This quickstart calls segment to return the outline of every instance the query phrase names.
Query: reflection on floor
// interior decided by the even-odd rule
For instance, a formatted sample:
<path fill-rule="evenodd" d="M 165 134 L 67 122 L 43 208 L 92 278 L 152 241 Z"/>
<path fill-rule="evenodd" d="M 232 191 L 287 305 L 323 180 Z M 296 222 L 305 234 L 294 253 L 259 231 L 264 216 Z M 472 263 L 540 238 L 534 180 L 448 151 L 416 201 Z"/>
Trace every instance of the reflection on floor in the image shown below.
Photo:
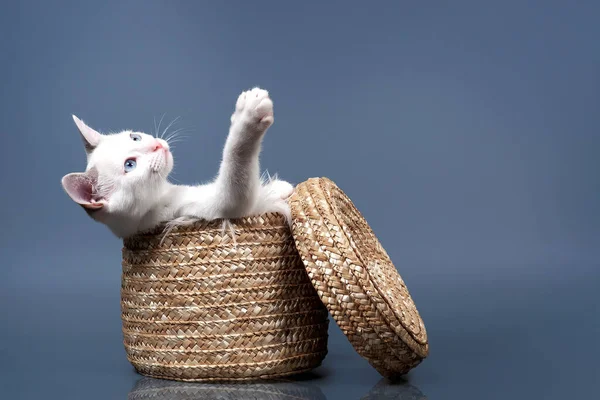
<path fill-rule="evenodd" d="M 257 400 L 277 400 L 281 399 L 308 400 L 327 400 L 318 385 L 306 380 L 301 381 L 287 380 L 282 380 L 254 383 L 194 383 L 170 381 L 144 377 L 138 380 L 128 396 L 128 400 L 244 400 L 252 399 Z M 361 400 L 389 399 L 400 400 L 427 400 L 427 397 L 422 394 L 419 389 L 405 382 L 393 384 L 382 378 Z"/>
<path fill-rule="evenodd" d="M 361 400 L 392 400 L 390 399 L 399 400 L 427 400 L 427 397 L 416 387 L 406 382 L 390 383 L 385 379 L 382 379 L 370 390 L 368 394 L 361 398 Z"/>

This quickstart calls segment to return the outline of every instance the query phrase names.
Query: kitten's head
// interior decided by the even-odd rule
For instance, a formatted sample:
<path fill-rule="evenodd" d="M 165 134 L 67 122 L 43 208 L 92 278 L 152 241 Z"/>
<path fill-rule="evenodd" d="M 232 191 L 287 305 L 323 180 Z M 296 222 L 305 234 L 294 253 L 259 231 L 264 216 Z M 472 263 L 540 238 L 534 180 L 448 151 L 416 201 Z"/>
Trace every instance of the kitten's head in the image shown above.
<path fill-rule="evenodd" d="M 117 218 L 141 216 L 148 211 L 164 186 L 173 167 L 173 158 L 166 141 L 141 132 L 123 131 L 116 134 L 103 135 L 88 126 L 76 116 L 72 116 L 81 134 L 87 155 L 87 167 L 85 172 L 70 173 L 62 178 L 63 187 L 72 200 L 83 207 L 91 217 L 110 226 L 111 217 Z"/>

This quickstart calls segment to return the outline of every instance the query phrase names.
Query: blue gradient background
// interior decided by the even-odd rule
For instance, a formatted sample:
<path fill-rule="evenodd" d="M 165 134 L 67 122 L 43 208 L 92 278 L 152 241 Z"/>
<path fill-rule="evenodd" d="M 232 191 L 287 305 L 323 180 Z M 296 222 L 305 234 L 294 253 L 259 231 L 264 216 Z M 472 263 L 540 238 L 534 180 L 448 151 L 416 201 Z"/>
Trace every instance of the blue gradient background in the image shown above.
<path fill-rule="evenodd" d="M 427 326 L 432 355 L 399 386 L 383 386 L 389 398 L 410 399 L 416 389 L 429 399 L 556 399 L 591 398 L 598 394 L 600 253 L 600 31 L 598 2 L 537 1 L 375 2 L 173 1 L 76 2 L 4 1 L 0 13 L 1 131 L 2 135 L 0 233 L 0 397 L 19 399 L 124 399 L 139 377 L 127 362 L 121 342 L 119 303 L 121 243 L 68 199 L 60 185 L 62 175 L 85 168 L 85 155 L 71 113 L 104 132 L 130 128 L 151 132 L 154 116 L 183 117 L 178 126 L 192 129 L 185 142 L 175 147 L 176 179 L 189 184 L 209 179 L 215 174 L 235 100 L 240 91 L 258 85 L 268 89 L 275 103 L 275 121 L 264 142 L 262 166 L 297 184 L 311 176 L 329 176 L 349 195 L 368 220 L 402 274 Z M 382 378 L 355 351 L 332 323 L 329 354 L 324 366 L 302 381 L 317 392 L 313 398 L 351 399 L 364 397 Z"/>

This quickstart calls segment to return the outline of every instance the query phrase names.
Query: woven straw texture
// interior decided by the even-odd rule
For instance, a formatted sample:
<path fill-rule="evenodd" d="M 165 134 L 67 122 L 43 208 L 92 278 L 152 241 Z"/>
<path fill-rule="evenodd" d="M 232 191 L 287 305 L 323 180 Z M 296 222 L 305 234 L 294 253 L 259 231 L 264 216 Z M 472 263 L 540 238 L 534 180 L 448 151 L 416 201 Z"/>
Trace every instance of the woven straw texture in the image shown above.
<path fill-rule="evenodd" d="M 128 400 L 252 400 L 327 400 L 318 386 L 294 382 L 244 383 L 199 383 L 177 382 L 148 378 L 144 378 L 138 381 L 128 396 Z"/>
<path fill-rule="evenodd" d="M 327 312 L 310 281 L 295 247 L 289 227 L 280 214 L 267 214 L 232 221 L 233 231 L 224 229 L 221 221 L 203 222 L 177 227 L 164 236 L 160 227 L 151 232 L 124 239 L 121 302 L 124 342 L 128 359 L 140 373 L 151 377 L 190 381 L 214 381 L 267 379 L 309 370 L 320 365 L 327 352 Z"/>
<path fill-rule="evenodd" d="M 428 354 L 427 334 L 422 320 L 404 283 L 390 259 L 363 217 L 343 191 L 327 178 L 313 178 L 297 186 L 290 200 L 293 218 L 293 234 L 299 251 L 315 288 L 334 319 L 360 355 L 364 356 L 384 377 L 395 378 L 406 373 L 420 363 Z"/>

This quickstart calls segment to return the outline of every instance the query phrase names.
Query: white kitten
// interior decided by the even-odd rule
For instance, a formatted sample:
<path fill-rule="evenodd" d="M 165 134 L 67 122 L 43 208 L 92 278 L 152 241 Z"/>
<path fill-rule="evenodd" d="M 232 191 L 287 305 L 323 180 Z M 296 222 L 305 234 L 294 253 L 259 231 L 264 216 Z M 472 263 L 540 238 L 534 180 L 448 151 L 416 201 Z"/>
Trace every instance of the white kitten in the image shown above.
<path fill-rule="evenodd" d="M 84 208 L 93 219 L 108 226 L 115 235 L 122 238 L 154 227 L 163 222 L 189 218 L 211 220 L 219 218 L 236 218 L 268 212 L 278 212 L 284 214 L 289 222 L 290 212 L 286 200 L 293 191 L 292 184 L 277 179 L 261 182 L 259 174 L 259 154 L 263 135 L 273 122 L 273 104 L 266 90 L 255 88 L 241 94 L 237 100 L 218 175 L 212 183 L 198 186 L 173 185 L 166 180 L 173 167 L 173 157 L 165 140 L 140 132 L 124 131 L 117 134 L 103 135 L 89 127 L 76 117 L 72 116 L 83 138 L 88 158 L 86 172 L 68 174 L 62 178 L 62 185 L 70 197 Z"/>

